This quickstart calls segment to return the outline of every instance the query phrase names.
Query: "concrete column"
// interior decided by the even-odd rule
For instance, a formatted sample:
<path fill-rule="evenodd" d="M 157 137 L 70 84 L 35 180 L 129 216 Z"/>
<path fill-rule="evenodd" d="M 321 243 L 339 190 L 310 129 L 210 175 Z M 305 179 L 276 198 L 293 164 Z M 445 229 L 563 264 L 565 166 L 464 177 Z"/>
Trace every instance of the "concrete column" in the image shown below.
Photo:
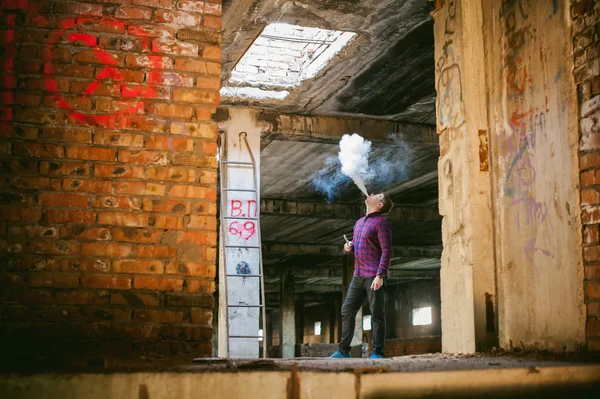
<path fill-rule="evenodd" d="M 296 344 L 300 344 L 304 343 L 304 301 L 300 300 L 295 302 L 295 316 Z"/>
<path fill-rule="evenodd" d="M 294 280 L 294 276 L 288 268 L 280 270 L 280 348 L 281 358 L 295 358 L 295 352 L 296 330 L 295 323 L 295 303 Z"/>
<path fill-rule="evenodd" d="M 450 0 L 434 13 L 436 80 L 437 131 L 440 135 L 439 184 L 439 210 L 443 217 L 442 224 L 443 251 L 441 262 L 441 290 L 442 348 L 444 352 L 458 352 L 469 353 L 490 348 L 497 343 L 496 312 L 497 306 L 492 205 L 488 153 L 488 121 L 484 48 L 482 27 L 483 23 L 482 0 Z"/>

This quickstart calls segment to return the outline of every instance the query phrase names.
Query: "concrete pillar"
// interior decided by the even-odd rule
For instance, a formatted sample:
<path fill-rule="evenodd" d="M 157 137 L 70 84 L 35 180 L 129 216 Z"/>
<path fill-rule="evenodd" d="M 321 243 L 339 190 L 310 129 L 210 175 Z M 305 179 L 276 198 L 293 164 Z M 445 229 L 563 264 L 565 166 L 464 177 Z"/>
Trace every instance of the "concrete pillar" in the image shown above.
<path fill-rule="evenodd" d="M 300 344 L 304 343 L 304 301 L 300 300 L 295 302 L 295 316 L 296 344 Z"/>
<path fill-rule="evenodd" d="M 450 0 L 434 13 L 437 108 L 437 130 L 440 135 L 439 182 L 439 211 L 443 217 L 442 226 L 443 252 L 441 262 L 441 288 L 442 348 L 444 352 L 458 352 L 469 353 L 489 348 L 497 343 L 496 314 L 496 291 L 493 222 L 488 154 L 488 118 L 486 104 L 485 54 L 482 35 L 483 16 L 482 11 L 482 0 Z"/>
<path fill-rule="evenodd" d="M 286 268 L 280 271 L 280 348 L 281 358 L 295 358 L 295 352 L 296 330 L 295 321 L 295 302 L 294 281 L 294 277 L 290 270 Z"/>

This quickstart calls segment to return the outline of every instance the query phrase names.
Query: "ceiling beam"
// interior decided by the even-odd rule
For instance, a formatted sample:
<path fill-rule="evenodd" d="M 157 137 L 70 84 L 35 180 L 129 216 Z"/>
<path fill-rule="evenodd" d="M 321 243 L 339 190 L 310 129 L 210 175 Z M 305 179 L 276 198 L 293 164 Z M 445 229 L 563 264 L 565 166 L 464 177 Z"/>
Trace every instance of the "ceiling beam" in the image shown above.
<path fill-rule="evenodd" d="M 350 203 L 341 203 L 329 204 L 322 201 L 296 200 L 291 200 L 267 198 L 261 198 L 261 215 L 308 217 L 324 219 L 358 219 L 364 216 L 366 207 L 362 204 Z M 436 221 L 441 219 L 437 208 L 431 208 L 400 206 L 395 206 L 386 217 L 392 221 Z"/>
<path fill-rule="evenodd" d="M 275 140 L 286 140 L 320 142 L 327 142 L 337 144 L 343 135 L 349 132 L 356 133 L 371 141 L 388 141 L 393 144 L 390 134 L 405 141 L 427 145 L 439 146 L 439 139 L 434 125 L 410 123 L 394 122 L 378 119 L 322 116 L 313 116 L 286 114 L 280 114 L 264 111 L 259 114 L 259 121 L 270 123 L 271 128 L 262 134 L 261 147 Z"/>

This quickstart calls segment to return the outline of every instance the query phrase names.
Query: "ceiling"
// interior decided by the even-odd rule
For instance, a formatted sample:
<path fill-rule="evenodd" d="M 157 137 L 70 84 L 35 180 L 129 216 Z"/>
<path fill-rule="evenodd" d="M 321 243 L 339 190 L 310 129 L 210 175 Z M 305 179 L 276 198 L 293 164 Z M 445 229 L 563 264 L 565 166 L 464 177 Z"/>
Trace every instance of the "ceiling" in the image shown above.
<path fill-rule="evenodd" d="M 392 223 L 394 250 L 391 280 L 398 282 L 439 277 L 441 249 L 441 219 L 437 210 L 438 187 L 437 168 L 439 149 L 435 132 L 434 40 L 431 0 L 223 0 L 222 86 L 234 87 L 244 85 L 230 80 L 234 68 L 266 26 L 275 22 L 356 33 L 354 40 L 340 51 L 317 75 L 288 90 L 289 94 L 284 100 L 243 98 L 221 95 L 221 106 L 239 106 L 259 108 L 263 113 L 356 118 L 364 118 L 366 127 L 373 118 L 418 125 L 413 138 L 399 137 L 393 134 L 373 140 L 371 159 L 379 161 L 377 177 L 366 183 L 369 192 L 388 192 L 397 206 L 389 217 Z M 317 295 L 341 291 L 343 234 L 351 236 L 353 224 L 364 212 L 364 197 L 354 184 L 340 174 L 337 159 L 339 137 L 322 139 L 318 128 L 327 128 L 324 123 L 308 136 L 298 137 L 283 129 L 264 133 L 261 145 L 261 227 L 268 299 L 267 303 L 276 304 L 280 269 L 287 267 L 294 269 L 296 294 Z M 317 187 L 340 181 L 335 190 L 323 191 Z M 254 87 L 273 91 L 271 85 L 254 83 Z M 421 134 L 423 129 L 432 131 L 425 141 Z M 367 136 L 369 128 L 364 131 L 350 130 Z"/>
<path fill-rule="evenodd" d="M 312 115 L 347 116 L 377 118 L 398 121 L 435 124 L 434 52 L 433 23 L 431 16 L 431 0 L 224 0 L 222 59 L 222 86 L 237 86 L 241 85 L 229 81 L 233 69 L 268 24 L 275 22 L 357 33 L 355 39 L 340 52 L 314 77 L 289 90 L 289 96 L 283 100 L 266 99 L 262 100 L 223 96 L 221 105 L 235 105 L 254 106 L 279 112 Z"/>

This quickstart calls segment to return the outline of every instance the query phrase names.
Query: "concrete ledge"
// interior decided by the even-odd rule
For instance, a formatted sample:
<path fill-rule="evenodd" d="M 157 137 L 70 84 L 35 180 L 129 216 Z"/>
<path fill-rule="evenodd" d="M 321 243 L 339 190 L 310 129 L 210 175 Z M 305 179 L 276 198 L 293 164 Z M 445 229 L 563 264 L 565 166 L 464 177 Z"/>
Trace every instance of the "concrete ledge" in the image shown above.
<path fill-rule="evenodd" d="M 549 397 L 595 397 L 600 387 L 600 366 L 533 367 L 513 369 L 462 370 L 435 372 L 400 372 L 386 373 L 384 364 L 367 366 L 366 361 L 364 367 L 342 372 L 299 371 L 297 365 L 290 371 L 194 372 L 154 372 L 98 374 L 79 373 L 75 374 L 0 375 L 0 393 L 3 397 L 15 399 L 78 398 L 94 399 L 121 398 L 143 399 L 232 398 L 388 398 L 394 397 L 425 398 L 451 398 L 484 397 L 499 398 L 530 397 L 550 393 Z"/>

